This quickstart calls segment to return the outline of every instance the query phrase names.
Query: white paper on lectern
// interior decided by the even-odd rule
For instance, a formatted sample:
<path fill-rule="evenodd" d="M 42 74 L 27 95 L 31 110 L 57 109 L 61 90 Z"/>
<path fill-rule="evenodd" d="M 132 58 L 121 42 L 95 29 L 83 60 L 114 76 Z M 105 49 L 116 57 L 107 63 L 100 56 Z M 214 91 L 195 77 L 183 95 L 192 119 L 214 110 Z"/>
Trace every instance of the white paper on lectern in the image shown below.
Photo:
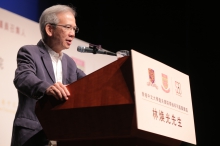
<path fill-rule="evenodd" d="M 196 144 L 195 131 L 193 113 L 189 80 L 189 76 L 178 71 L 160 62 L 148 57 L 133 50 L 131 50 L 132 58 L 133 73 L 135 93 L 135 97 L 137 117 L 137 123 L 138 129 L 150 132 L 169 137 L 194 144 Z"/>

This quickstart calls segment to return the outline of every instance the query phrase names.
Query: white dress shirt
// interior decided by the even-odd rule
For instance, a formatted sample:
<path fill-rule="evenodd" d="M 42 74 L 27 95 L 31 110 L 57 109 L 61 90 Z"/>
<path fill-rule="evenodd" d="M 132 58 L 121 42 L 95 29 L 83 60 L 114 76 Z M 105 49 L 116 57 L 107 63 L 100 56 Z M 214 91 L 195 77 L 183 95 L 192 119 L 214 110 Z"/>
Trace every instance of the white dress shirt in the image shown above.
<path fill-rule="evenodd" d="M 48 46 L 43 42 L 43 39 L 42 41 L 47 49 L 51 58 L 54 72 L 55 77 L 55 81 L 57 82 L 61 82 L 62 84 L 62 64 L 61 60 L 62 60 L 63 55 L 62 51 L 60 54 L 55 52 L 56 51 L 54 51 Z"/>

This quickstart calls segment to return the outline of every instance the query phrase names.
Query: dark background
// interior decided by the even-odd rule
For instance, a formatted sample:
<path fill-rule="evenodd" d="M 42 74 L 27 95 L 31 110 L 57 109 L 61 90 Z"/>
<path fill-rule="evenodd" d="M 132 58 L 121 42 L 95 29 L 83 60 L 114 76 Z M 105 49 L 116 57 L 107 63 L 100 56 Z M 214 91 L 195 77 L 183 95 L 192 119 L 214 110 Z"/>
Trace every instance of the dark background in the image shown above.
<path fill-rule="evenodd" d="M 190 76 L 190 81 L 196 133 L 197 146 L 219 146 L 217 137 L 219 132 L 218 128 L 218 118 L 219 112 L 218 101 L 219 93 L 218 95 L 219 73 L 218 69 L 219 63 L 219 47 L 214 45 L 215 34 L 216 30 L 213 24 L 213 17 L 216 13 L 212 11 L 215 4 L 199 1 L 174 1 L 152 0 L 131 0 L 127 1 L 123 0 L 93 0 L 89 1 L 81 0 L 35 0 L 36 5 L 32 7 L 36 9 L 33 17 L 24 12 L 27 18 L 31 19 L 37 22 L 43 10 L 48 7 L 55 4 L 62 4 L 73 5 L 76 9 L 78 14 L 76 18 L 77 24 L 81 31 L 75 37 L 90 43 L 102 45 L 102 47 L 110 51 L 115 52 L 119 50 L 128 50 L 133 49 L 148 56 L 166 64 Z M 216 20 L 218 17 L 214 17 Z"/>

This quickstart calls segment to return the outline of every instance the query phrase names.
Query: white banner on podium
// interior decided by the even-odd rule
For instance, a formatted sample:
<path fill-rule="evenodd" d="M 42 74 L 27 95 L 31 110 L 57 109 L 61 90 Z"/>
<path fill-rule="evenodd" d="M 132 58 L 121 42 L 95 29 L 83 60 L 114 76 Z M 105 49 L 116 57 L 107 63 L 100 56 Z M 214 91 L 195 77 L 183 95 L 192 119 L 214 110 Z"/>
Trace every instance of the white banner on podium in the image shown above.
<path fill-rule="evenodd" d="M 196 144 L 194 122 L 192 105 L 190 87 L 189 80 L 189 76 L 178 71 L 160 62 L 139 53 L 131 49 L 132 59 L 133 73 L 134 77 L 135 97 L 136 105 L 137 119 L 137 123 L 138 129 L 150 132 L 169 137 L 194 144 Z"/>

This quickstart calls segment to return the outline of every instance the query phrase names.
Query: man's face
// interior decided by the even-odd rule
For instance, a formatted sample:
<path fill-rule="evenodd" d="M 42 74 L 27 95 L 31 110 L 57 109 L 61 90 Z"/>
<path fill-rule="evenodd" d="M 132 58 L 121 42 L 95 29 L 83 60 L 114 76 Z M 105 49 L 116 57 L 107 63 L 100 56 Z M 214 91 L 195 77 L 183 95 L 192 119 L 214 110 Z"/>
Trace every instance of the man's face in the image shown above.
<path fill-rule="evenodd" d="M 59 21 L 59 22 L 54 29 L 52 33 L 51 39 L 52 43 L 52 49 L 58 52 L 63 51 L 61 50 L 67 49 L 69 48 L 75 36 L 75 31 L 72 29 L 71 28 L 75 28 L 76 26 L 75 18 L 73 14 L 70 12 L 64 12 L 57 14 Z M 67 28 L 68 26 L 69 28 Z"/>

